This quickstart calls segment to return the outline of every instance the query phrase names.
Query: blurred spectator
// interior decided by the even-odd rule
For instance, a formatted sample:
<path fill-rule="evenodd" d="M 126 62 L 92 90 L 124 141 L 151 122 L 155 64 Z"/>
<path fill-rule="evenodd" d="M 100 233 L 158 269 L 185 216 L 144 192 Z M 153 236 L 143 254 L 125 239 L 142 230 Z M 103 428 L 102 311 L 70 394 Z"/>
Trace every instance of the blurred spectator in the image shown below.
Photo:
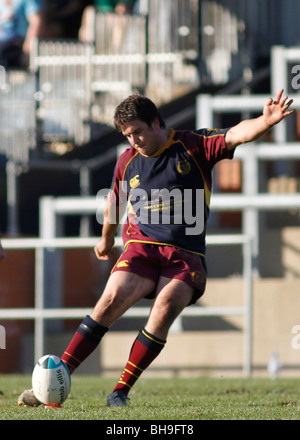
<path fill-rule="evenodd" d="M 130 13 L 132 12 L 136 2 L 136 0 L 125 0 L 121 1 L 115 0 L 94 0 L 94 4 L 97 10 L 104 13 L 107 12 L 115 12 L 119 14 Z"/>
<path fill-rule="evenodd" d="M 91 5 L 86 7 L 83 13 L 81 27 L 79 33 L 79 39 L 84 42 L 94 42 L 94 12 L 110 13 L 125 14 L 132 13 L 137 2 L 137 0 L 125 0 L 121 1 L 115 0 L 94 0 Z"/>
<path fill-rule="evenodd" d="M 81 23 L 83 11 L 89 5 L 93 3 L 92 0 L 44 0 L 46 21 L 46 38 L 77 39 Z"/>
<path fill-rule="evenodd" d="M 15 67 L 27 67 L 28 63 L 30 48 L 33 38 L 38 37 L 42 34 L 43 20 L 42 5 L 40 0 L 0 0 L 0 64 L 6 68 Z"/>

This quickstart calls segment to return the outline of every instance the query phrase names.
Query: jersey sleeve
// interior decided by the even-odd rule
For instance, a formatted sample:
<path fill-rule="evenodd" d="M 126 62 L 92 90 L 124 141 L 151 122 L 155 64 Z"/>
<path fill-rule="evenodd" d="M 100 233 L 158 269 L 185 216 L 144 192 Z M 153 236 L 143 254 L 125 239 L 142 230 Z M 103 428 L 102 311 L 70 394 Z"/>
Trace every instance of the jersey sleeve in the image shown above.
<path fill-rule="evenodd" d="M 127 181 L 126 183 L 125 177 L 126 169 L 128 164 L 131 159 L 130 150 L 126 150 L 119 158 L 116 164 L 111 185 L 110 198 L 111 203 L 115 204 L 120 205 L 127 202 L 128 196 Z"/>
<path fill-rule="evenodd" d="M 212 166 L 218 162 L 223 159 L 232 159 L 234 154 L 234 150 L 228 150 L 225 140 L 225 136 L 227 132 L 230 128 L 223 129 L 202 129 L 194 131 L 195 134 L 199 136 L 198 143 L 203 147 L 206 158 L 209 164 Z"/>

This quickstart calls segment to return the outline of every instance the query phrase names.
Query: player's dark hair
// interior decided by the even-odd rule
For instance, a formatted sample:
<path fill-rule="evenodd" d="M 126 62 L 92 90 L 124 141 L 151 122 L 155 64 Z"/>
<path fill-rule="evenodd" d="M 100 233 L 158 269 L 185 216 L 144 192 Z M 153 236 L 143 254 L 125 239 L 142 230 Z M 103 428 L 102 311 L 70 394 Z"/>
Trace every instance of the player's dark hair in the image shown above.
<path fill-rule="evenodd" d="M 146 123 L 150 128 L 155 118 L 159 120 L 160 127 L 165 130 L 166 126 L 165 123 L 156 106 L 149 98 L 142 96 L 138 94 L 133 94 L 121 102 L 117 107 L 115 111 L 114 118 L 114 122 L 115 128 L 119 131 L 121 131 L 123 126 L 124 126 L 129 122 L 138 119 Z"/>

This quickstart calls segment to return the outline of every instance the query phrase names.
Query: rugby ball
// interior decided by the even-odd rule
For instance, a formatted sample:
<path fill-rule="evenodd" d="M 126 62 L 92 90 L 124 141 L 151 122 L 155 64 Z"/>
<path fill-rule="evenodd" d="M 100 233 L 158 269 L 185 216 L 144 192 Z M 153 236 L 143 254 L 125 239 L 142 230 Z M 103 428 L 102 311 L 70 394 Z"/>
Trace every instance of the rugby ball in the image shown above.
<path fill-rule="evenodd" d="M 68 369 L 58 356 L 50 354 L 47 354 L 38 360 L 33 370 L 32 377 L 32 382 L 33 392 L 36 398 L 45 405 L 60 405 L 65 402 L 70 392 L 71 386 L 71 381 L 70 374 Z"/>

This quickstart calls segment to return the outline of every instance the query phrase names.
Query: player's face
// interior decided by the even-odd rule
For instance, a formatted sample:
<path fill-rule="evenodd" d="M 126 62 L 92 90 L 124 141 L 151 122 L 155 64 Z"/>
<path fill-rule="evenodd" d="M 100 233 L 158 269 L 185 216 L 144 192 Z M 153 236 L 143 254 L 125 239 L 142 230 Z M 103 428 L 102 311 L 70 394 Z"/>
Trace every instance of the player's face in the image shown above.
<path fill-rule="evenodd" d="M 122 133 L 127 139 L 132 147 L 133 147 L 141 153 L 147 155 L 151 155 L 160 149 L 165 142 L 165 137 L 164 133 L 160 127 L 158 120 L 154 120 L 150 128 L 147 124 L 139 119 L 128 122 L 122 129 Z"/>

